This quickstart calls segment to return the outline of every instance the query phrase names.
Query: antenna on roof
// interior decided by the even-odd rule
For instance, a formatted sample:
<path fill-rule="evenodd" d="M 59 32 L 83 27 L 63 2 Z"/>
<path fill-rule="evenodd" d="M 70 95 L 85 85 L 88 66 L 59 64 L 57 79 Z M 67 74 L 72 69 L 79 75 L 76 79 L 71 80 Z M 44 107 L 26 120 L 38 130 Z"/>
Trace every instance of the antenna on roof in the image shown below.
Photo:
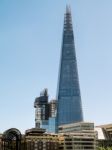
<path fill-rule="evenodd" d="M 71 9 L 70 5 L 66 5 L 66 13 L 71 13 Z"/>

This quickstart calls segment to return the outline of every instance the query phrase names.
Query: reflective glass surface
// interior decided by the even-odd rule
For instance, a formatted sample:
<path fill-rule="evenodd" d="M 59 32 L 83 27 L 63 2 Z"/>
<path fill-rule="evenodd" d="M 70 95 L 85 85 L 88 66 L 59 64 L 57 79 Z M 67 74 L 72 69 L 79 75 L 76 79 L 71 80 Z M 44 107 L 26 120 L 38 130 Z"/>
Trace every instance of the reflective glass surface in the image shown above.
<path fill-rule="evenodd" d="M 66 12 L 65 16 L 64 25 L 63 37 L 62 46 L 61 58 L 60 63 L 59 78 L 58 85 L 57 98 L 58 102 L 57 115 L 57 123 L 58 125 L 67 124 L 69 123 L 83 121 L 83 117 L 82 108 L 80 91 L 78 75 L 77 66 L 76 55 L 75 53 L 74 38 L 72 24 L 71 14 L 70 12 Z"/>
<path fill-rule="evenodd" d="M 56 122 L 56 118 L 54 117 L 50 117 L 49 120 L 49 132 L 51 133 L 55 133 L 56 131 L 56 124 L 55 126 Z"/>

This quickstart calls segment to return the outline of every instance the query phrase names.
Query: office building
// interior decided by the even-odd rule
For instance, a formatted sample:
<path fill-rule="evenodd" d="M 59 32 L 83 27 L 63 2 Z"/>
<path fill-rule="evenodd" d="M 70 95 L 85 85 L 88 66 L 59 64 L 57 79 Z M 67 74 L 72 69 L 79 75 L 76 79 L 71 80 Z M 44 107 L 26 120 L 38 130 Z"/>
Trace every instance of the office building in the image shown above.
<path fill-rule="evenodd" d="M 79 122 L 75 123 L 67 124 L 59 126 L 59 130 L 58 128 L 59 133 L 70 133 L 83 132 L 88 133 L 86 132 L 90 133 L 94 131 L 94 123 L 88 122 Z"/>
<path fill-rule="evenodd" d="M 60 63 L 59 74 L 58 84 L 57 95 L 57 101 L 58 99 L 57 108 L 57 124 L 58 126 L 75 122 L 83 121 L 83 114 L 82 110 L 81 97 L 79 84 L 79 80 L 77 66 L 77 62 L 76 58 L 75 49 L 74 38 L 72 21 L 71 12 L 70 8 L 67 6 L 65 15 L 64 20 L 63 38 L 62 43 L 62 47 Z"/>
<path fill-rule="evenodd" d="M 58 149 L 59 147 L 58 136 L 55 134 L 51 134 L 45 133 L 45 130 L 41 129 L 34 128 L 32 129 L 26 130 L 25 136 L 24 139 L 25 137 L 24 141 L 25 139 L 26 150 L 60 150 Z"/>
<path fill-rule="evenodd" d="M 48 98 L 48 93 L 46 88 L 45 90 L 44 90 L 40 93 L 40 97 L 38 97 L 36 98 L 34 103 L 35 111 L 35 127 L 38 128 L 45 128 L 47 130 L 48 129 L 48 125 L 49 113 Z"/>
<path fill-rule="evenodd" d="M 100 147 L 109 148 L 107 147 L 112 147 L 112 124 L 106 124 L 104 125 L 96 126 L 95 129 L 97 131 L 98 137 L 98 146 Z"/>
<path fill-rule="evenodd" d="M 84 123 L 86 124 L 80 123 L 82 124 L 78 123 L 80 124 L 74 125 L 75 128 L 79 128 L 78 129 L 77 131 L 68 133 L 69 132 L 55 134 L 53 133 L 46 133 L 46 131 L 45 129 L 37 128 L 33 128 L 26 130 L 24 135 L 21 135 L 20 131 L 19 130 L 14 128 L 10 129 L 9 129 L 2 134 L 1 133 L 0 140 L 0 150 L 6 150 L 10 149 L 23 150 L 75 150 L 73 149 L 80 150 L 96 150 L 96 133 L 91 129 L 93 129 L 93 125 L 91 122 L 89 127 L 88 123 Z M 73 127 L 73 123 L 70 127 L 71 128 Z M 87 130 L 88 128 L 88 132 Z"/>
<path fill-rule="evenodd" d="M 49 117 L 56 117 L 57 104 L 57 101 L 55 100 L 51 100 L 49 103 Z"/>
<path fill-rule="evenodd" d="M 57 101 L 55 100 L 51 100 L 49 103 L 49 125 L 48 132 L 51 133 L 55 133 L 56 131 L 56 117 L 57 105 Z"/>
<path fill-rule="evenodd" d="M 94 130 L 94 123 L 86 122 L 79 122 L 77 123 L 73 123 L 59 126 L 59 130 L 58 130 L 60 137 L 61 144 L 60 145 L 61 149 L 66 150 L 68 149 L 71 150 L 75 149 L 80 150 L 96 150 L 97 133 Z"/>
<path fill-rule="evenodd" d="M 37 128 L 41 128 L 46 129 L 46 132 L 51 133 L 55 133 L 56 131 L 56 115 L 57 105 L 57 101 L 55 100 L 51 100 L 49 103 L 48 98 L 48 93 L 47 89 L 45 89 L 40 93 L 40 97 L 38 97 L 36 98 L 34 103 L 35 111 L 35 127 Z"/>
<path fill-rule="evenodd" d="M 68 133 L 64 134 L 60 134 L 59 138 L 60 146 L 59 144 L 59 149 L 64 150 L 96 150 L 96 136 L 93 132 L 93 134 L 90 133 L 86 134 L 82 132 L 78 133 L 72 133 L 66 134 Z"/>

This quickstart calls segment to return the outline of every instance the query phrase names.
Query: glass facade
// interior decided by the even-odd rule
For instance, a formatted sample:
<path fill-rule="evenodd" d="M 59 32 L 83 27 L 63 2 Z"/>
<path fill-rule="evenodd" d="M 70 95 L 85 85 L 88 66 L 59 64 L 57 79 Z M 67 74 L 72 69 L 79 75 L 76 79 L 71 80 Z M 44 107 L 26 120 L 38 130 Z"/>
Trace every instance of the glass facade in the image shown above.
<path fill-rule="evenodd" d="M 57 105 L 57 101 L 55 100 L 51 100 L 49 103 L 48 98 L 48 93 L 47 89 L 45 89 L 40 93 L 40 97 L 38 97 L 36 98 L 34 103 L 35 111 L 35 128 L 41 128 L 46 129 L 46 132 L 48 132 L 51 133 L 49 132 L 55 133 L 56 131 L 56 115 Z"/>
<path fill-rule="evenodd" d="M 41 128 L 46 130 L 47 133 L 49 130 L 49 120 L 44 121 L 46 120 L 42 120 L 40 125 L 40 129 Z"/>
<path fill-rule="evenodd" d="M 53 133 L 57 132 L 56 131 L 56 117 L 50 117 L 49 120 L 49 128 L 48 132 Z"/>
<path fill-rule="evenodd" d="M 46 126 L 48 126 L 49 110 L 48 107 L 48 96 L 47 89 L 43 89 L 45 90 L 40 93 L 40 97 L 38 97 L 35 99 L 34 106 L 36 108 L 35 111 L 35 127 L 38 128 L 42 128 L 42 126 L 45 126 L 47 128 Z"/>
<path fill-rule="evenodd" d="M 69 123 L 83 121 L 83 115 L 82 110 L 81 97 L 79 83 L 77 67 L 77 64 L 75 50 L 74 38 L 73 31 L 71 15 L 71 12 L 69 8 L 67 8 L 64 20 L 64 26 L 63 35 L 62 48 L 60 64 L 59 76 L 58 85 L 57 98 L 58 102 L 57 113 L 57 122 L 58 126 L 63 124 L 67 124 Z"/>

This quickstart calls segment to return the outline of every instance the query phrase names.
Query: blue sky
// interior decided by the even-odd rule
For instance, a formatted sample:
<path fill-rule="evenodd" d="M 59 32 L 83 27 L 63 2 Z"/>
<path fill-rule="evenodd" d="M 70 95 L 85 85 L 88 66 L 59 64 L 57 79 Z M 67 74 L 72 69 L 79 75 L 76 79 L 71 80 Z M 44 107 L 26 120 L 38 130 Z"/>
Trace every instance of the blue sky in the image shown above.
<path fill-rule="evenodd" d="M 48 88 L 49 92 L 49 98 L 55 98 L 56 92 L 61 45 L 62 37 L 63 23 L 65 8 L 67 3 L 71 4 L 73 22 L 75 39 L 75 43 L 77 58 L 81 92 L 83 107 L 85 121 L 94 121 L 96 125 L 108 123 L 112 123 L 111 113 L 112 115 L 112 8 L 112 0 L 62 0 L 58 1 L 46 0 L 21 0 L 17 1 L 13 0 L 1 0 L 0 3 L 0 121 L 0 132 L 2 132 L 9 128 L 14 127 L 18 128 L 23 132 L 27 129 L 35 126 L 35 111 L 33 107 L 34 100 L 36 96 L 39 96 L 40 92 L 43 88 Z"/>

